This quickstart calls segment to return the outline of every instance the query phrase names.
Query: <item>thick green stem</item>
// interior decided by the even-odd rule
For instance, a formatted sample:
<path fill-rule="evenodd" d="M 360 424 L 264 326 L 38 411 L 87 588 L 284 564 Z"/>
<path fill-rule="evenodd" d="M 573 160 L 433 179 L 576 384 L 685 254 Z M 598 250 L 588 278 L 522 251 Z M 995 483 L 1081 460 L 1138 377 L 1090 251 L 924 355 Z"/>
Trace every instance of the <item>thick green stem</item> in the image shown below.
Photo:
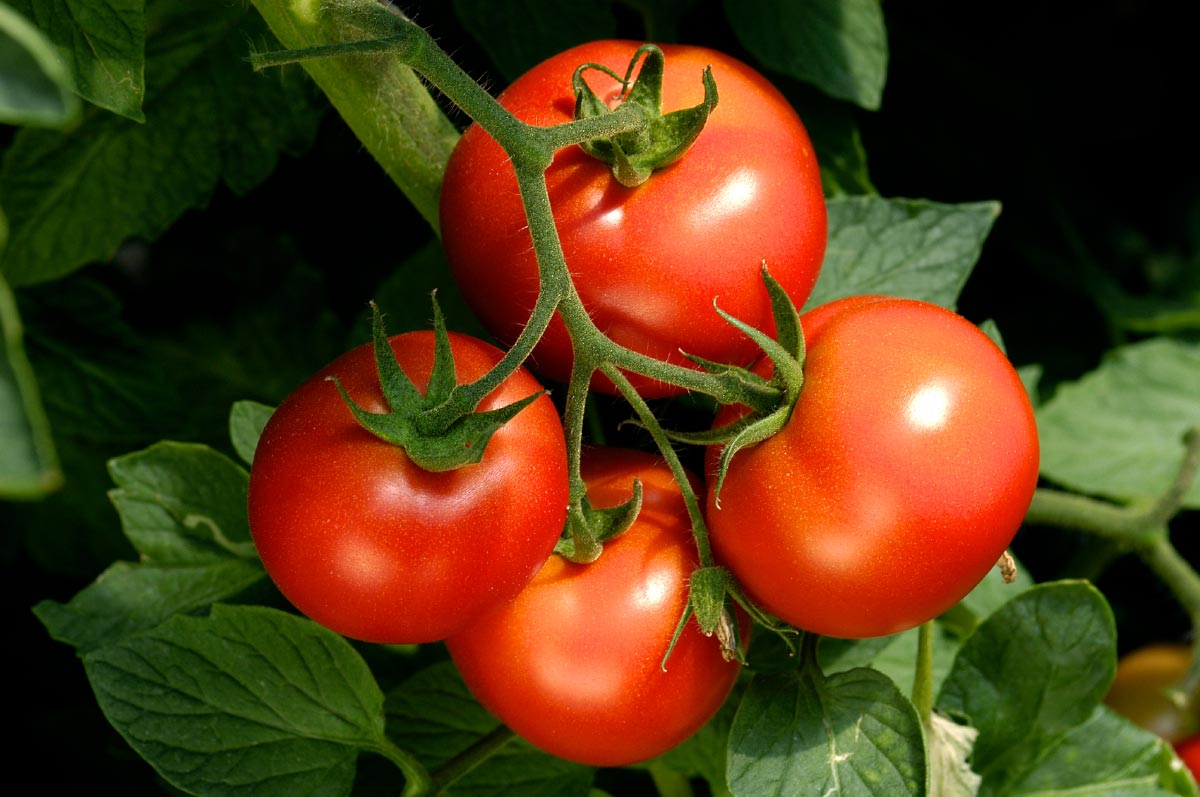
<path fill-rule="evenodd" d="M 300 62 L 357 137 L 434 230 L 438 231 L 438 197 L 445 165 L 459 136 L 457 128 L 445 115 L 420 79 L 404 62 L 420 43 L 414 25 L 374 0 L 340 0 L 336 6 L 308 0 L 252 0 L 277 39 L 289 50 L 277 53 L 254 53 L 250 60 L 255 69 Z"/>
<path fill-rule="evenodd" d="M 1138 549 L 1137 553 L 1143 560 L 1167 586 L 1192 619 L 1193 628 L 1200 627 L 1200 576 L 1188 561 L 1182 557 L 1165 534 L 1148 545 Z"/>
<path fill-rule="evenodd" d="M 1081 530 L 1131 545 L 1148 542 L 1158 533 L 1156 528 L 1148 528 L 1145 521 L 1145 512 L 1097 500 L 1089 497 L 1048 488 L 1038 488 L 1025 518 L 1026 523 Z"/>
<path fill-rule="evenodd" d="M 1088 497 L 1045 488 L 1037 489 L 1025 522 L 1086 531 L 1101 536 L 1138 555 L 1167 585 L 1193 621 L 1193 627 L 1200 628 L 1200 576 L 1169 542 L 1168 523 L 1178 511 L 1200 468 L 1200 432 L 1191 428 L 1183 437 L 1184 454 L 1175 478 L 1159 498 L 1150 504 L 1120 506 Z"/>

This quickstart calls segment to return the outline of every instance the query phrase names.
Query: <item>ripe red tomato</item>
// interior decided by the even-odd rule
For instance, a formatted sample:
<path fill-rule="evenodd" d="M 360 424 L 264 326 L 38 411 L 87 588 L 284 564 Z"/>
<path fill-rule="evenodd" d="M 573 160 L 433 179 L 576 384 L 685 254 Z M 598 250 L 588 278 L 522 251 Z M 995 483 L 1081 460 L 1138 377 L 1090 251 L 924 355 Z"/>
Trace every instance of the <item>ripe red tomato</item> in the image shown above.
<path fill-rule="evenodd" d="M 689 365 L 679 350 L 717 361 L 747 364 L 758 354 L 753 344 L 713 312 L 714 297 L 725 311 L 762 329 L 774 329 L 768 298 L 760 276 L 763 261 L 799 307 L 810 294 L 823 259 L 827 235 L 826 212 L 818 167 L 806 129 L 785 98 L 758 73 L 728 55 L 694 46 L 664 46 L 663 111 L 695 106 L 703 99 L 702 69 L 711 64 L 720 99 L 698 139 L 680 160 L 656 172 L 641 186 L 626 189 L 613 178 L 610 166 L 574 147 L 558 152 L 546 176 L 560 239 L 576 288 L 599 329 L 618 343 L 658 359 Z M 447 165 L 441 193 L 441 229 L 447 257 L 464 296 L 490 332 L 510 344 L 524 327 L 538 292 L 537 266 L 513 171 L 500 147 L 475 124 L 460 139 Z M 572 48 L 534 67 L 499 95 L 500 102 L 522 120 L 545 126 L 573 119 L 572 72 L 583 63 L 596 61 L 623 74 L 638 44 L 625 41 L 599 41 Z M 572 362 L 572 349 L 561 320 L 557 316 L 532 358 L 536 371 L 565 382 Z M 618 88 L 614 81 L 591 70 L 587 80 L 599 97 L 612 103 Z M 644 397 L 671 395 L 679 389 L 635 376 L 633 381 Z M 615 390 L 607 379 L 596 379 L 597 389 Z"/>
<path fill-rule="evenodd" d="M 1184 680 L 1191 666 L 1192 648 L 1184 643 L 1158 643 L 1145 646 L 1130 652 L 1120 658 L 1114 680 L 1105 698 L 1105 704 L 1137 725 L 1171 742 L 1177 742 L 1200 731 L 1200 717 L 1190 714 L 1168 698 L 1167 691 Z"/>
<path fill-rule="evenodd" d="M 681 491 L 662 461 L 646 453 L 619 449 L 586 450 L 582 467 L 590 501 L 597 507 L 615 506 L 630 498 L 633 478 L 642 480 L 645 500 L 636 522 L 626 533 L 607 543 L 598 561 L 579 566 L 554 555 L 512 604 L 494 609 L 446 644 L 467 685 L 480 702 L 517 733 L 545 751 L 570 760 L 598 766 L 619 766 L 652 758 L 682 742 L 705 724 L 724 702 L 741 668 L 737 663 L 724 661 L 717 638 L 704 636 L 692 618 L 662 671 L 660 665 L 688 599 L 688 578 L 699 564 Z"/>
<path fill-rule="evenodd" d="M 493 435 L 479 463 L 440 473 L 426 472 L 411 462 L 402 449 L 377 438 L 357 423 L 328 375 L 336 375 L 350 396 L 368 412 L 387 411 L 370 344 L 346 352 L 304 383 L 279 406 L 264 429 L 255 454 L 249 485 L 249 516 L 253 539 L 267 572 L 287 598 L 310 618 L 346 636 L 378 643 L 414 643 L 439 640 L 460 629 L 484 609 L 515 597 L 550 554 L 562 530 L 568 498 L 565 441 L 556 409 L 547 396 L 540 396 Z M 395 336 L 390 341 L 402 369 L 423 392 L 433 366 L 434 333 L 422 330 Z M 472 337 L 451 333 L 450 340 L 459 383 L 477 378 L 501 359 L 501 351 Z M 482 402 L 481 411 L 507 405 L 542 389 L 533 376 L 522 368 Z"/>
<path fill-rule="evenodd" d="M 883 297 L 853 297 L 807 313 L 801 318 L 808 346 L 804 385 L 792 415 L 782 432 L 733 456 L 718 502 L 710 495 L 706 512 L 716 558 L 729 567 L 755 602 L 791 625 L 826 635 L 853 638 L 893 634 L 929 620 L 958 602 L 993 567 L 1015 534 L 1032 499 L 1038 475 L 1039 451 L 1034 415 L 1022 383 L 1004 355 L 983 332 L 958 315 L 929 303 Z M 732 406 L 720 412 L 715 425 L 724 425 L 746 411 Z M 717 451 L 708 452 L 711 480 Z"/>

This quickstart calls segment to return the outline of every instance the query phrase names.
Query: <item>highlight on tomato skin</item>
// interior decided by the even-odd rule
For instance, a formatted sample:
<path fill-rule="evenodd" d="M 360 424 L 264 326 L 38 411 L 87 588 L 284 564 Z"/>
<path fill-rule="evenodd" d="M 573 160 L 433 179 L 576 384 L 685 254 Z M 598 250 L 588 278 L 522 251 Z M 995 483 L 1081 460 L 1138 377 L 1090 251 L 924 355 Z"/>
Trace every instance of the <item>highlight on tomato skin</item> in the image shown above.
<path fill-rule="evenodd" d="M 646 760 L 677 746 L 701 728 L 724 703 L 742 667 L 724 659 L 718 638 L 704 636 L 691 618 L 662 670 L 662 661 L 688 599 L 688 578 L 699 563 L 690 524 L 678 485 L 661 459 L 645 452 L 611 448 L 589 448 L 584 451 L 583 470 L 590 501 L 599 508 L 619 505 L 631 496 L 633 478 L 642 480 L 644 495 L 642 510 L 631 528 L 606 544 L 600 559 L 588 565 L 573 564 L 557 556 L 552 556 L 515 601 L 495 609 L 446 642 L 450 653 L 471 692 L 491 713 L 532 744 L 558 757 L 595 766 L 621 766 Z M 739 614 L 744 640 L 750 624 Z"/>
<path fill-rule="evenodd" d="M 768 612 L 799 628 L 830 636 L 860 638 L 895 634 L 938 616 L 967 594 L 996 564 L 1019 528 L 1038 481 L 1039 450 L 1035 416 L 1024 386 L 1007 358 L 983 332 L 958 314 L 924 301 L 869 296 L 845 298 L 802 315 L 807 347 L 804 384 L 791 418 L 780 433 L 733 456 L 718 499 L 713 493 L 718 449 L 708 450 L 709 495 L 706 514 L 716 559 L 730 568 L 749 596 Z M 713 426 L 725 425 L 746 413 L 746 408 L 727 407 L 719 412 Z"/>
<path fill-rule="evenodd" d="M 546 394 L 540 396 L 494 433 L 479 463 L 442 473 L 418 468 L 399 447 L 382 440 L 359 425 L 329 376 L 336 376 L 349 395 L 367 412 L 387 411 L 370 343 L 342 355 L 306 381 L 283 401 L 264 428 L 250 473 L 248 508 L 252 538 L 269 576 L 295 608 L 322 625 L 353 639 L 390 644 L 431 642 L 446 638 L 495 603 L 513 598 L 552 552 L 564 524 L 568 495 L 565 439 L 557 410 Z M 433 366 L 434 332 L 420 330 L 391 337 L 391 346 L 402 369 L 423 393 Z M 476 338 L 452 332 L 449 338 L 459 384 L 479 378 L 502 358 L 500 350 Z M 496 409 L 542 391 L 540 383 L 523 367 L 480 403 L 479 410 Z"/>
<path fill-rule="evenodd" d="M 660 360 L 695 367 L 680 351 L 714 361 L 745 365 L 756 359 L 758 348 L 713 311 L 714 298 L 724 311 L 769 333 L 773 328 L 769 299 L 759 274 L 764 261 L 798 306 L 802 306 L 815 284 L 827 243 L 826 206 L 815 152 L 804 125 L 785 97 L 754 69 L 723 53 L 696 46 L 664 45 L 663 112 L 694 106 L 703 99 L 702 70 L 711 65 L 720 98 L 698 138 L 682 157 L 633 189 L 619 185 L 609 165 L 572 146 L 558 152 L 545 177 L 567 265 L 581 299 L 600 331 L 622 345 Z M 500 341 L 511 344 L 526 323 L 539 291 L 538 269 L 513 169 L 501 148 L 477 125 L 467 128 L 449 159 L 440 198 L 440 222 L 444 247 L 454 278 L 473 311 Z M 594 61 L 623 74 L 639 42 L 606 40 L 579 45 L 540 63 L 499 94 L 499 101 L 523 121 L 547 126 L 572 120 L 575 107 L 571 78 L 577 66 Z M 556 316 L 534 353 L 530 367 L 551 380 L 566 382 L 574 355 L 563 322 Z M 682 394 L 682 389 L 632 374 L 636 389 L 647 398 Z M 586 79 L 600 97 L 611 95 L 616 82 L 592 69 Z M 604 392 L 616 392 L 610 381 L 598 376 L 593 387 Z"/>

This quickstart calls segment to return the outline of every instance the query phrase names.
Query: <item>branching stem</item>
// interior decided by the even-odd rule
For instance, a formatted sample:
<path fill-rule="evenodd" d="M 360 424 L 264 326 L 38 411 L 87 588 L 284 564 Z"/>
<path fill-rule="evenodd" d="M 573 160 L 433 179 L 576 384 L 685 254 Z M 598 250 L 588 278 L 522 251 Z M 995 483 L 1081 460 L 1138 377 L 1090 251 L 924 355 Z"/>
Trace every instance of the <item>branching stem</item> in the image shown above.
<path fill-rule="evenodd" d="M 1184 498 L 1200 470 L 1200 431 L 1191 428 L 1183 437 L 1184 453 L 1175 478 L 1165 492 L 1151 503 L 1123 506 L 1085 496 L 1047 488 L 1038 488 L 1026 517 L 1028 523 L 1087 531 L 1115 542 L 1124 550 L 1137 554 L 1163 581 L 1193 620 L 1194 628 L 1200 618 L 1200 575 L 1176 550 L 1169 539 L 1168 522 L 1179 512 Z"/>

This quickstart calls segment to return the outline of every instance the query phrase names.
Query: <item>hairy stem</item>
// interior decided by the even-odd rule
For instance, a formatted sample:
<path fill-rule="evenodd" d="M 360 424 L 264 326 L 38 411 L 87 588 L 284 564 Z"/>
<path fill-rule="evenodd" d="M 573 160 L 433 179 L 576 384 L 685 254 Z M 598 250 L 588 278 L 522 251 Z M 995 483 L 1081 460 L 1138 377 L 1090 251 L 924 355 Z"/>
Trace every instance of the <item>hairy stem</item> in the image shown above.
<path fill-rule="evenodd" d="M 671 442 L 648 405 L 625 376 L 611 364 L 604 364 L 600 369 L 617 387 L 636 412 L 669 466 L 676 481 L 680 486 L 691 522 L 701 568 L 714 566 L 708 531 L 698 497 Z"/>

